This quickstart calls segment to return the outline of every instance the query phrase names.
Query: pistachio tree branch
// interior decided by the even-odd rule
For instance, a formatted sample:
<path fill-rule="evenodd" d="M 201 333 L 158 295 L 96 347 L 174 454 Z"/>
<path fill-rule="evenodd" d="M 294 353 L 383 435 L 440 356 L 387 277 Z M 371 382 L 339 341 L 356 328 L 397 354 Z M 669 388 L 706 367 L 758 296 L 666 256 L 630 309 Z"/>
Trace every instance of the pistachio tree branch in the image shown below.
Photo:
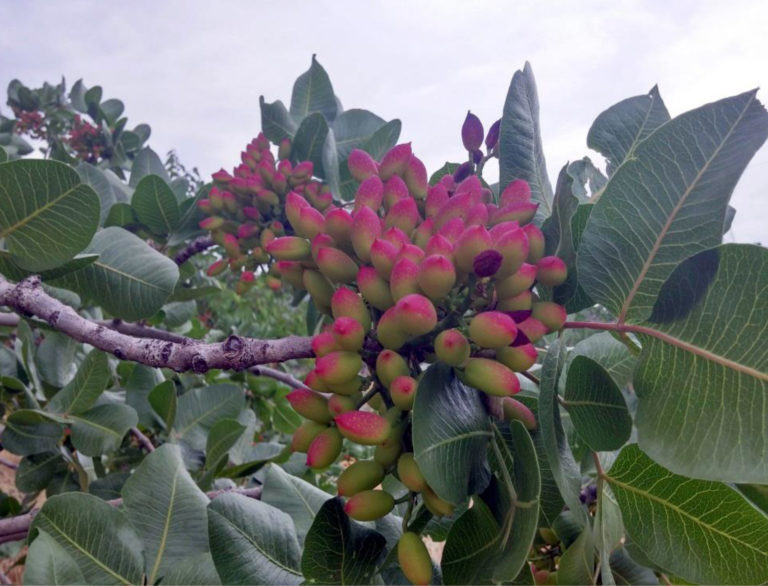
<path fill-rule="evenodd" d="M 209 235 L 205 235 L 196 238 L 187 244 L 188 245 L 175 255 L 174 260 L 177 265 L 181 265 L 195 255 L 206 250 L 215 244 Z"/>
<path fill-rule="evenodd" d="M 14 285 L 0 276 L 0 306 L 6 306 L 22 315 L 41 319 L 54 329 L 74 339 L 114 355 L 121 360 L 127 360 L 158 368 L 168 368 L 178 372 L 190 371 L 201 374 L 211 369 L 222 369 L 240 371 L 262 364 L 285 361 L 291 359 L 312 357 L 311 337 L 290 336 L 277 340 L 260 340 L 231 335 L 222 343 L 205 343 L 186 338 L 177 342 L 148 336 L 138 337 L 128 335 L 83 318 L 75 310 L 50 296 L 43 290 L 39 276 L 31 276 Z"/>
<path fill-rule="evenodd" d="M 285 384 L 294 389 L 312 390 L 312 389 L 299 380 L 288 373 L 279 370 L 264 366 L 255 366 L 248 370 L 256 376 L 262 376 L 272 378 Z"/>

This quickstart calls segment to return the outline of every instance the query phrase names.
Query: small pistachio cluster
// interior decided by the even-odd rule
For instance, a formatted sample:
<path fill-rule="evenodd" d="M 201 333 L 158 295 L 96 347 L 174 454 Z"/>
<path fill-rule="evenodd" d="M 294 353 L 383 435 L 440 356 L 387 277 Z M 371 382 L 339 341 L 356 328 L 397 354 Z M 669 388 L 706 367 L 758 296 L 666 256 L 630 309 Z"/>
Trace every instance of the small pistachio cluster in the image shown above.
<path fill-rule="evenodd" d="M 242 293 L 253 285 L 255 277 L 254 270 L 271 262 L 265 248 L 273 239 L 293 233 L 285 218 L 286 196 L 290 193 L 299 195 L 314 206 L 318 213 L 332 205 L 332 195 L 328 187 L 313 177 L 313 162 L 305 161 L 293 165 L 290 161 L 291 139 L 282 140 L 278 148 L 276 158 L 266 137 L 261 132 L 241 154 L 241 163 L 230 173 L 222 169 L 212 175 L 214 183 L 207 198 L 199 200 L 198 207 L 209 216 L 200 222 L 200 227 L 210 232 L 212 239 L 225 250 L 227 257 L 212 263 L 207 272 L 209 276 L 219 275 L 228 269 L 240 275 L 240 281 L 237 286 L 238 293 Z M 280 288 L 280 280 L 271 274 L 266 280 L 272 289 Z"/>

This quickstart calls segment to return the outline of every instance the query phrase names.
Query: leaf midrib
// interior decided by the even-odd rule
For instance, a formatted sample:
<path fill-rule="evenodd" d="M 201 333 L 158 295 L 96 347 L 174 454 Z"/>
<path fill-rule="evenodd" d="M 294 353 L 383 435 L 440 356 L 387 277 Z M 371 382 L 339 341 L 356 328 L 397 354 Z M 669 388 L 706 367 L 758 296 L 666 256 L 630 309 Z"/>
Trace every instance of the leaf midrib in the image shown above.
<path fill-rule="evenodd" d="M 58 203 L 59 201 L 68 196 L 78 188 L 80 184 L 78 184 L 71 187 L 55 198 L 35 210 L 30 214 L 4 230 L 0 231 L 0 239 L 6 237 L 25 225 L 45 211 Z"/>
<path fill-rule="evenodd" d="M 451 437 L 431 445 L 420 452 L 420 457 L 436 449 L 457 441 L 461 441 L 471 437 L 480 437 L 482 436 L 493 437 L 492 431 L 478 430 Z"/>
<path fill-rule="evenodd" d="M 159 569 L 160 564 L 163 558 L 164 552 L 166 545 L 171 522 L 179 473 L 181 467 L 179 464 L 174 472 L 172 485 L 167 512 L 162 534 L 155 561 L 148 582 L 150 584 L 155 584 L 155 578 Z"/>

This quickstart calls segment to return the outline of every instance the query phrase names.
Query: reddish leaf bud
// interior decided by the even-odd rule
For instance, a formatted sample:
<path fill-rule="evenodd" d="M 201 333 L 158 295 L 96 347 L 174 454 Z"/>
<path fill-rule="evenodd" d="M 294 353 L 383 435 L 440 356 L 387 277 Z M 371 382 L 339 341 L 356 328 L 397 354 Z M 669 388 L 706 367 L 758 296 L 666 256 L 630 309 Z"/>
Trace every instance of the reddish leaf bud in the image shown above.
<path fill-rule="evenodd" d="M 336 428 L 331 427 L 319 433 L 312 441 L 307 451 L 307 466 L 315 470 L 326 468 L 332 464 L 340 454 L 342 448 L 343 438 Z"/>
<path fill-rule="evenodd" d="M 530 289 L 534 284 L 537 272 L 536 266 L 525 263 L 519 267 L 515 273 L 496 283 L 496 292 L 499 299 L 505 299 L 513 297 Z"/>
<path fill-rule="evenodd" d="M 531 190 L 529 185 L 525 180 L 517 179 L 508 184 L 501 194 L 499 201 L 501 207 L 514 203 L 531 201 Z"/>
<path fill-rule="evenodd" d="M 327 212 L 325 216 L 324 231 L 332 236 L 336 242 L 343 246 L 351 244 L 351 236 L 353 223 L 353 219 L 350 213 L 343 209 L 339 208 Z"/>
<path fill-rule="evenodd" d="M 353 318 L 349 317 L 340 317 L 334 321 L 331 329 L 333 337 L 337 344 L 344 350 L 356 352 L 362 348 L 366 333 L 361 324 Z"/>
<path fill-rule="evenodd" d="M 404 181 L 397 175 L 395 175 L 385 182 L 383 190 L 383 203 L 386 210 L 389 210 L 394 204 L 403 199 L 411 198 L 407 187 Z"/>
<path fill-rule="evenodd" d="M 424 586 L 430 584 L 432 580 L 432 562 L 428 551 L 424 543 L 416 533 L 408 531 L 404 533 L 400 538 L 397 549 L 398 557 L 398 562 L 403 573 L 408 580 L 413 584 L 417 586 Z"/>
<path fill-rule="evenodd" d="M 379 167 L 379 175 L 385 182 L 394 175 L 403 175 L 412 156 L 411 143 L 404 143 L 393 147 L 385 154 Z"/>
<path fill-rule="evenodd" d="M 403 331 L 397 318 L 394 307 L 386 310 L 379 320 L 376 329 L 376 336 L 379 342 L 384 348 L 396 350 L 403 346 L 407 342 L 408 338 L 407 333 Z"/>
<path fill-rule="evenodd" d="M 520 391 L 520 383 L 515 373 L 507 367 L 495 360 L 482 358 L 470 358 L 464 368 L 464 377 L 466 384 L 493 396 L 510 396 Z"/>
<path fill-rule="evenodd" d="M 407 364 L 404 358 L 399 354 L 392 350 L 384 350 L 378 354 L 376 362 L 376 374 L 382 384 L 388 389 L 392 382 L 399 376 L 407 376 L 410 372 Z"/>
<path fill-rule="evenodd" d="M 228 265 L 227 261 L 223 259 L 216 261 L 209 266 L 206 272 L 207 276 L 215 276 L 220 274 L 225 271 Z"/>
<path fill-rule="evenodd" d="M 482 348 L 500 348 L 511 344 L 517 335 L 517 328 L 513 319 L 504 313 L 496 311 L 491 311 L 478 314 L 471 319 L 469 327 L 469 337 Z"/>
<path fill-rule="evenodd" d="M 547 256 L 540 259 L 537 263 L 537 274 L 536 278 L 538 282 L 547 287 L 554 287 L 565 282 L 567 278 L 567 268 L 565 262 L 557 256 Z"/>
<path fill-rule="evenodd" d="M 327 425 L 318 423 L 314 421 L 309 420 L 304 422 L 294 431 L 291 443 L 291 451 L 306 453 L 315 437 L 324 430 L 328 429 Z"/>
<path fill-rule="evenodd" d="M 360 492 L 373 489 L 381 483 L 385 475 L 385 470 L 380 464 L 372 460 L 359 460 L 344 470 L 339 476 L 337 483 L 338 496 L 350 497 Z"/>
<path fill-rule="evenodd" d="M 451 366 L 461 366 L 470 358 L 470 344 L 464 335 L 456 329 L 451 329 L 440 332 L 434 341 L 435 352 L 439 360 Z"/>
<path fill-rule="evenodd" d="M 435 254 L 425 258 L 420 265 L 417 278 L 418 284 L 422 291 L 431 299 L 435 301 L 439 301 L 448 295 L 456 282 L 456 272 L 452 261 L 443 255 Z"/>
<path fill-rule="evenodd" d="M 389 279 L 395 261 L 402 244 L 396 245 L 389 241 L 382 238 L 377 238 L 371 247 L 370 252 L 370 259 L 373 265 L 380 276 L 385 279 Z"/>
<path fill-rule="evenodd" d="M 509 346 L 502 348 L 496 349 L 496 360 L 500 362 L 511 369 L 516 372 L 523 372 L 527 370 L 536 363 L 538 356 L 536 349 L 533 344 L 528 343 L 517 346 Z"/>
<path fill-rule="evenodd" d="M 378 166 L 375 160 L 366 152 L 360 149 L 354 149 L 349 153 L 347 164 L 351 175 L 357 182 L 362 182 L 371 176 L 378 174 Z"/>
<path fill-rule="evenodd" d="M 523 230 L 526 234 L 529 244 L 529 253 L 527 262 L 534 264 L 544 256 L 545 246 L 545 241 L 544 236 L 540 229 L 533 224 L 528 224 L 522 227 Z"/>
<path fill-rule="evenodd" d="M 336 351 L 318 358 L 316 362 L 315 370 L 320 378 L 327 384 L 331 385 L 344 383 L 355 378 L 362 365 L 362 360 L 359 354 L 355 352 L 343 351 Z"/>
<path fill-rule="evenodd" d="M 390 291 L 389 283 L 378 274 L 375 268 L 364 266 L 359 269 L 357 276 L 357 284 L 364 299 L 374 307 L 382 311 L 394 306 L 394 300 Z"/>
<path fill-rule="evenodd" d="M 464 147 L 467 151 L 473 151 L 480 148 L 483 142 L 484 132 L 483 126 L 479 118 L 475 115 L 468 111 L 461 130 L 462 140 Z"/>
<path fill-rule="evenodd" d="M 399 376 L 393 381 L 389 388 L 391 398 L 396 407 L 404 411 L 410 410 L 412 408 L 418 384 L 416 380 L 409 376 Z"/>
<path fill-rule="evenodd" d="M 459 183 L 474 173 L 474 164 L 470 162 L 465 162 L 458 167 L 454 172 L 452 176 L 455 182 Z"/>
<path fill-rule="evenodd" d="M 361 183 L 357 190 L 355 198 L 353 212 L 364 206 L 368 207 L 377 212 L 382 205 L 384 185 L 379 176 L 373 175 Z"/>
<path fill-rule="evenodd" d="M 556 331 L 561 329 L 567 318 L 567 313 L 564 307 L 556 303 L 547 301 L 540 301 L 533 304 L 531 316 L 541 322 L 551 331 Z"/>
<path fill-rule="evenodd" d="M 387 439 L 391 431 L 391 426 L 389 421 L 385 417 L 369 411 L 350 411 L 337 416 L 334 419 L 341 434 L 346 438 L 357 443 L 364 445 L 374 445 L 382 443 Z"/>
<path fill-rule="evenodd" d="M 401 199 L 392 205 L 385 219 L 385 227 L 389 228 L 395 226 L 403 230 L 406 234 L 410 234 L 419 222 L 420 218 L 417 206 L 415 200 L 409 196 Z"/>
<path fill-rule="evenodd" d="M 500 119 L 493 123 L 488 132 L 485 138 L 485 144 L 488 151 L 492 152 L 497 145 L 500 134 L 500 127 L 501 119 Z"/>
<path fill-rule="evenodd" d="M 422 200 L 427 196 L 428 186 L 428 177 L 426 168 L 423 162 L 414 155 L 408 162 L 404 175 L 404 179 L 410 193 L 414 198 Z"/>
<path fill-rule="evenodd" d="M 456 242 L 454 258 L 457 267 L 461 272 L 466 273 L 472 272 L 474 258 L 479 254 L 492 248 L 492 241 L 490 235 L 484 226 L 469 226 L 463 232 Z"/>
<path fill-rule="evenodd" d="M 449 199 L 449 194 L 447 188 L 441 183 L 438 184 L 429 188 L 428 191 L 425 204 L 425 215 L 430 218 L 435 216 L 446 203 Z"/>
<path fill-rule="evenodd" d="M 537 430 L 537 425 L 536 418 L 531 410 L 521 402 L 509 397 L 502 398 L 502 405 L 505 422 L 515 420 L 522 422 L 529 431 Z"/>
<path fill-rule="evenodd" d="M 518 329 L 530 343 L 534 344 L 540 340 L 545 335 L 549 332 L 547 326 L 537 319 L 533 317 L 529 317 L 517 324 Z"/>
<path fill-rule="evenodd" d="M 415 262 L 405 256 L 397 260 L 393 266 L 390 276 L 390 282 L 389 286 L 393 299 L 396 301 L 407 295 L 419 292 L 418 279 L 419 267 Z"/>
<path fill-rule="evenodd" d="M 285 236 L 275 239 L 267 245 L 266 249 L 269 254 L 278 260 L 303 260 L 311 257 L 311 250 L 309 241 L 304 238 L 293 236 Z"/>
<path fill-rule="evenodd" d="M 426 481 L 415 460 L 413 452 L 404 453 L 398 458 L 397 467 L 397 474 L 401 483 L 405 485 L 408 489 L 414 492 L 421 492 L 426 489 L 427 485 Z"/>
<path fill-rule="evenodd" d="M 318 393 L 304 389 L 295 389 L 286 395 L 286 398 L 297 413 L 308 419 L 321 423 L 327 423 L 331 421 L 332 417 L 327 406 L 327 399 Z"/>
<path fill-rule="evenodd" d="M 473 270 L 476 275 L 481 278 L 494 276 L 498 271 L 502 264 L 503 257 L 497 250 L 487 250 L 477 255 L 473 261 Z"/>
<path fill-rule="evenodd" d="M 362 298 L 351 289 L 345 287 L 341 287 L 335 291 L 331 299 L 332 316 L 337 319 L 343 317 L 351 317 L 361 324 L 366 332 L 370 330 L 371 324 L 370 314 Z"/>
<path fill-rule="evenodd" d="M 391 512 L 394 507 L 394 498 L 388 492 L 381 490 L 369 490 L 357 493 L 348 500 L 344 507 L 345 513 L 351 518 L 358 521 L 372 521 L 385 516 Z"/>
<path fill-rule="evenodd" d="M 382 227 L 380 219 L 372 209 L 364 206 L 359 209 L 353 216 L 352 243 L 355 253 L 363 262 L 370 262 L 370 250 L 374 240 L 380 236 L 382 231 Z"/>
<path fill-rule="evenodd" d="M 324 247 L 319 250 L 317 254 L 317 263 L 321 273 L 333 282 L 340 283 L 349 283 L 355 280 L 359 268 L 352 258 L 342 251 L 336 248 Z"/>

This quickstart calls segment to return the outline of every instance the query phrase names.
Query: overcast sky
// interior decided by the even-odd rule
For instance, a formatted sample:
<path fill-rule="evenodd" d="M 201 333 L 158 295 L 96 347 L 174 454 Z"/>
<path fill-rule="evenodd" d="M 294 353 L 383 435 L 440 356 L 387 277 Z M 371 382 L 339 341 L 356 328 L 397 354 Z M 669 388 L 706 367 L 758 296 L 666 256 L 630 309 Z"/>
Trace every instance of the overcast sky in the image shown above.
<path fill-rule="evenodd" d="M 69 84 L 82 77 L 87 86 L 102 85 L 105 96 L 123 99 L 130 125 L 146 121 L 153 129 L 150 145 L 162 155 L 173 147 L 187 166 L 197 166 L 204 175 L 239 163 L 239 152 L 260 129 L 258 96 L 289 102 L 293 80 L 308 67 L 313 52 L 327 71 L 345 108 L 364 107 L 387 119 L 400 118 L 403 123 L 402 141 L 410 141 L 431 172 L 447 161 L 463 158 L 459 129 L 468 108 L 481 117 L 487 128 L 500 115 L 511 75 L 528 60 L 532 64 L 539 90 L 545 153 L 552 182 L 563 163 L 588 155 L 602 164 L 600 156 L 586 148 L 586 134 L 593 119 L 605 108 L 626 97 L 646 92 L 656 83 L 673 116 L 707 102 L 760 86 L 768 89 L 768 3 L 764 0 L 705 0 L 603 1 L 589 0 L 463 1 L 433 0 L 197 1 L 132 0 L 127 2 L 0 0 L 0 88 L 14 78 L 33 86 L 65 76 Z M 762 147 L 747 169 L 731 203 L 738 209 L 730 242 L 768 242 L 768 147 Z M 0 112 L 9 113 L 2 97 Z M 768 102 L 765 88 L 757 96 Z"/>

